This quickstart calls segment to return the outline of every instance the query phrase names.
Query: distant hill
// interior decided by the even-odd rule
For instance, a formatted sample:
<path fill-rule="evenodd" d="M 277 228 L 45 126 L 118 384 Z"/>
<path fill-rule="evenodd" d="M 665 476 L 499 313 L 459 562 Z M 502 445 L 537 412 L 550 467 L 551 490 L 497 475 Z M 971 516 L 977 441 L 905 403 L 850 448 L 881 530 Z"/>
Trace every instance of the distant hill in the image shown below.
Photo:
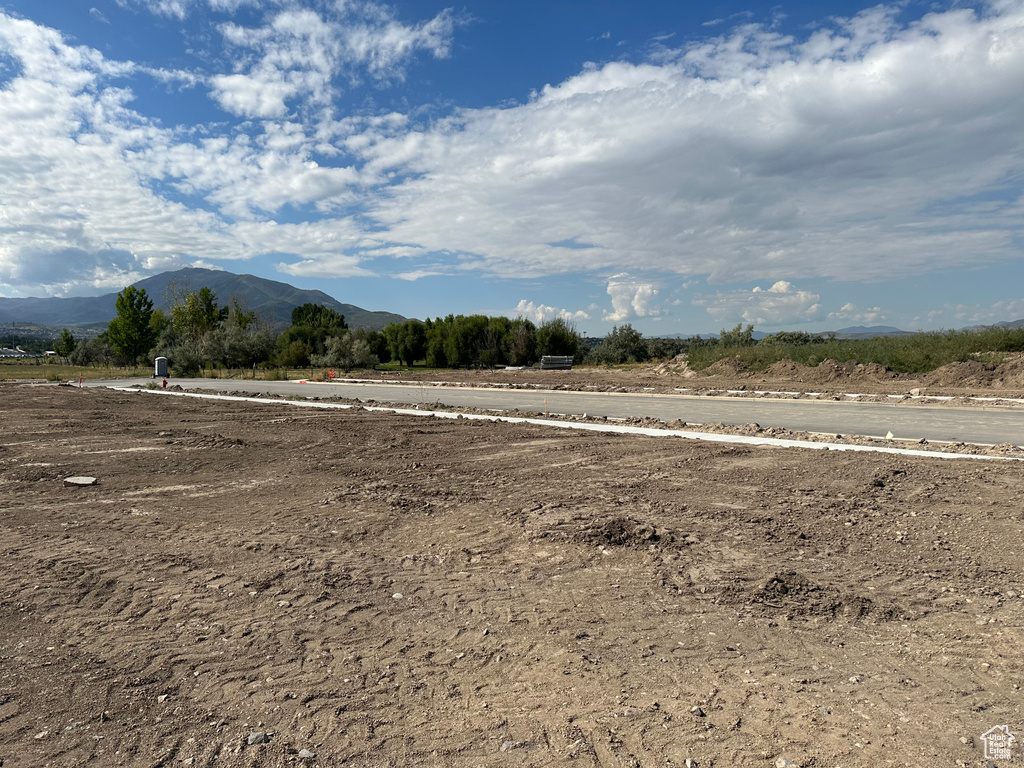
<path fill-rule="evenodd" d="M 1005 321 L 996 323 L 992 325 L 978 325 L 960 329 L 958 330 L 970 331 L 983 330 L 989 328 L 997 328 L 1018 329 L 1024 328 L 1024 319 L 1021 319 L 1013 321 Z"/>
<path fill-rule="evenodd" d="M 708 333 L 690 334 L 676 333 L 674 334 L 663 334 L 657 338 L 674 339 L 688 339 L 696 337 L 703 339 L 720 339 L 720 333 Z M 768 333 L 754 330 L 752 334 L 752 338 L 758 341 L 769 335 Z"/>
<path fill-rule="evenodd" d="M 240 275 L 223 271 L 195 268 L 163 273 L 139 281 L 133 285 L 145 289 L 155 308 L 167 310 L 168 289 L 172 283 L 193 290 L 208 287 L 214 290 L 221 305 L 225 305 L 233 295 L 245 301 L 249 309 L 257 312 L 261 319 L 275 326 L 289 325 L 292 308 L 307 303 L 321 304 L 343 314 L 349 327 L 355 329 L 379 330 L 389 323 L 405 321 L 405 317 L 393 313 L 367 310 L 354 305 L 340 302 L 322 291 L 299 289 L 291 285 L 246 274 Z M 36 323 L 58 328 L 62 326 L 82 328 L 106 326 L 116 314 L 115 293 L 97 297 L 0 299 L 0 323 Z"/>
<path fill-rule="evenodd" d="M 886 326 L 852 326 L 832 332 L 837 339 L 865 339 L 883 336 L 911 335 L 915 332 L 905 331 L 894 327 Z M 823 333 L 822 335 L 828 335 L 828 333 Z"/>

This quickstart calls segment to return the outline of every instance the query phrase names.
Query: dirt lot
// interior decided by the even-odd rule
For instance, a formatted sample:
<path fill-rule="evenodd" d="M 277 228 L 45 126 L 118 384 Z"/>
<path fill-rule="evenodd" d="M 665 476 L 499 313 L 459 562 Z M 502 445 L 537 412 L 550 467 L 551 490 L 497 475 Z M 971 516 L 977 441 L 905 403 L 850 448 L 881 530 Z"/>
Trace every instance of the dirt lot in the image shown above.
<path fill-rule="evenodd" d="M 737 360 L 726 359 L 699 373 L 689 369 L 683 357 L 663 363 L 617 368 L 587 366 L 569 371 L 511 370 L 471 370 L 467 371 L 421 370 L 394 372 L 354 371 L 349 377 L 363 378 L 370 376 L 395 381 L 439 381 L 472 384 L 602 391 L 636 391 L 673 392 L 683 388 L 694 394 L 721 393 L 728 390 L 741 391 L 749 397 L 759 391 L 813 392 L 825 397 L 849 393 L 872 395 L 906 395 L 966 398 L 974 396 L 1012 398 L 1024 398 L 1024 355 L 1016 354 L 1001 365 L 972 361 L 947 365 L 926 374 L 898 374 L 879 365 L 827 360 L 814 368 L 787 361 L 778 363 L 763 371 L 746 371 Z"/>
<path fill-rule="evenodd" d="M 0 385 L 0 763 L 5 768 L 52 766 L 683 766 L 773 766 L 781 756 L 798 766 L 981 766 L 981 733 L 1006 723 L 1024 745 L 1023 473 L 1020 463 L 751 448 L 354 411 L 311 411 L 280 403 L 223 403 L 103 390 Z M 94 487 L 64 487 L 72 474 L 98 477 Z"/>

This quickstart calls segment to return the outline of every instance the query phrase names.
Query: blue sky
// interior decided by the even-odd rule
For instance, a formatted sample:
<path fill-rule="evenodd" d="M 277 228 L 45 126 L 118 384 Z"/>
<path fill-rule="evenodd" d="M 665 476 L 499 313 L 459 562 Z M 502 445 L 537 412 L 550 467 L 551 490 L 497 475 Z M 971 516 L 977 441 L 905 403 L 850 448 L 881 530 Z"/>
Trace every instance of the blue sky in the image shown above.
<path fill-rule="evenodd" d="M 628 322 L 648 335 L 707 332 L 745 322 L 765 331 L 885 324 L 910 329 L 950 328 L 1024 317 L 1024 2 L 705 2 L 405 2 L 393 5 L 354 0 L 0 0 L 0 296 L 97 295 L 158 272 L 194 265 L 257 275 L 327 292 L 342 301 L 417 317 L 478 312 L 545 319 L 563 315 L 591 336 Z"/>

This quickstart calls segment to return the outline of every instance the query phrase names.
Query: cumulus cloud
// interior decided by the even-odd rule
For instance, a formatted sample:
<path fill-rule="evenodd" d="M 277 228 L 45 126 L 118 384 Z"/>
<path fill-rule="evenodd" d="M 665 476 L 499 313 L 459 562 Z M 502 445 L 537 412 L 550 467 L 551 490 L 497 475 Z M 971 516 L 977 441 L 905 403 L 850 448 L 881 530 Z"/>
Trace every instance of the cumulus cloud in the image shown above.
<path fill-rule="evenodd" d="M 886 315 L 880 307 L 858 307 L 852 303 L 846 303 L 837 311 L 828 313 L 828 320 L 840 320 L 869 325 L 876 324 L 886 319 Z"/>
<path fill-rule="evenodd" d="M 512 279 L 584 272 L 609 275 L 610 323 L 657 314 L 657 284 L 639 274 L 728 282 L 823 278 L 868 282 L 1019 257 L 1024 215 L 1024 7 L 1017 1 L 932 13 L 906 26 L 887 5 L 789 37 L 770 26 L 745 23 L 721 35 L 673 49 L 662 47 L 646 61 L 590 65 L 566 81 L 541 87 L 522 105 L 456 110 L 425 125 L 409 113 L 339 115 L 338 93 L 355 81 L 399 81 L 417 56 L 448 57 L 458 20 L 448 12 L 406 24 L 381 4 L 239 0 L 119 0 L 171 18 L 185 18 L 199 7 L 227 14 L 248 5 L 245 22 L 226 21 L 204 37 L 226 49 L 204 51 L 207 71 L 180 73 L 109 60 L 94 49 L 70 45 L 54 30 L 0 13 L 0 49 L 18 65 L 0 85 L 0 233 L 8 266 L 39 252 L 131 253 L 139 265 L 199 258 L 217 261 L 275 252 L 292 275 L 374 274 L 371 262 L 392 247 L 408 249 L 402 275 L 439 271 L 438 264 Z M 133 110 L 133 79 L 149 77 L 206 87 L 231 120 L 172 129 Z M 773 323 L 808 318 L 819 299 L 804 291 L 772 288 L 758 292 L 726 292 L 702 299 L 712 314 Z"/>
<path fill-rule="evenodd" d="M 610 279 L 607 286 L 607 293 L 611 297 L 612 311 L 603 313 L 603 320 L 610 322 L 621 322 L 636 317 L 647 317 L 659 314 L 660 310 L 655 307 L 653 303 L 659 291 L 654 283 L 646 282 L 633 278 L 629 274 L 623 273 L 615 276 Z"/>
<path fill-rule="evenodd" d="M 7 292 L 23 295 L 33 291 L 63 293 L 63 286 L 77 279 L 82 286 L 99 287 L 201 260 L 246 259 L 260 253 L 300 254 L 317 265 L 292 265 L 293 273 L 354 275 L 371 273 L 358 265 L 360 257 L 344 255 L 366 241 L 362 228 L 347 218 L 319 217 L 313 221 L 280 223 L 252 216 L 252 209 L 275 210 L 286 204 L 318 203 L 327 198 L 339 205 L 355 176 L 349 168 L 322 168 L 311 160 L 303 127 L 284 123 L 269 127 L 256 141 L 245 134 L 184 143 L 178 131 L 164 128 L 131 109 L 132 92 L 116 83 L 116 79 L 137 74 L 141 69 L 129 63 L 108 60 L 95 50 L 68 45 L 54 30 L 0 14 L 0 48 L 21 66 L 0 89 L 0 239 L 0 269 Z M 156 191 L 154 182 L 170 178 L 181 193 L 203 196 L 227 216 L 169 199 Z M 130 253 L 132 265 L 122 261 Z"/>
<path fill-rule="evenodd" d="M 198 252 L 217 258 L 244 256 L 247 252 L 210 213 L 165 200 L 139 182 L 139 176 L 126 159 L 126 154 L 154 140 L 159 132 L 151 124 L 125 108 L 130 95 L 124 88 L 99 88 L 104 78 L 134 71 L 132 67 L 109 61 L 93 50 L 69 46 L 53 31 L 0 14 L 0 47 L 19 61 L 22 70 L 0 89 L 0 235 L 0 271 L 7 275 L 6 285 L 22 293 L 38 286 L 57 285 L 76 275 L 88 286 L 101 286 L 110 275 L 135 275 L 151 263 L 167 263 Z M 133 264 L 124 263 L 123 254 L 131 254 Z"/>
<path fill-rule="evenodd" d="M 698 297 L 693 303 L 706 308 L 709 313 L 718 320 L 728 323 L 739 320 L 752 324 L 770 326 L 813 321 L 820 318 L 819 295 L 798 289 L 787 281 L 777 281 L 767 289 L 756 287 L 749 291 L 742 290 L 719 292 L 715 295 Z"/>
<path fill-rule="evenodd" d="M 425 51 L 436 58 L 447 58 L 456 21 L 452 12 L 445 10 L 426 22 L 407 26 L 393 18 L 385 7 L 369 3 L 340 3 L 330 13 L 296 6 L 283 9 L 257 27 L 246 27 L 233 23 L 222 24 L 220 30 L 225 42 L 236 50 L 240 64 L 237 72 L 214 75 L 210 80 L 213 98 L 228 112 L 246 117 L 273 118 L 285 115 L 293 101 L 300 99 L 303 106 L 329 107 L 337 93 L 339 77 L 357 78 L 360 69 L 376 80 L 402 79 L 406 65 L 417 51 Z"/>
<path fill-rule="evenodd" d="M 569 310 L 543 304 L 535 304 L 524 299 L 519 302 L 514 312 L 515 315 L 527 318 L 538 325 L 559 318 L 571 323 L 590 319 L 590 315 L 582 310 L 573 312 Z"/>
<path fill-rule="evenodd" d="M 904 28 L 885 7 L 840 20 L 800 41 L 749 23 L 726 35 L 666 54 L 660 63 L 616 63 L 590 67 L 562 83 L 544 87 L 528 103 L 510 108 L 463 111 L 425 131 L 377 138 L 362 152 L 370 166 L 416 172 L 373 205 L 372 214 L 397 238 L 437 249 L 477 254 L 492 273 L 540 275 L 578 270 L 660 270 L 730 282 L 760 279 L 783 270 L 792 277 L 874 280 L 1019 256 L 1024 166 L 1024 104 L 1018 84 L 1024 80 L 1024 9 L 1019 5 L 980 15 L 964 9 L 929 15 Z M 577 237 L 595 247 L 582 252 L 547 246 Z M 980 195 L 990 207 L 975 205 Z"/>

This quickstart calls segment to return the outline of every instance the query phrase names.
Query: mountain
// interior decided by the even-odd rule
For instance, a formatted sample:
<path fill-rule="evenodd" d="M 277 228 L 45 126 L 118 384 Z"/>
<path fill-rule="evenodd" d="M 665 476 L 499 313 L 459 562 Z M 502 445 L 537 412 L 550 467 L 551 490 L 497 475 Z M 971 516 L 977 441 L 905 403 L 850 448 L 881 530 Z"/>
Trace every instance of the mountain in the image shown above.
<path fill-rule="evenodd" d="M 307 303 L 322 304 L 344 315 L 349 328 L 377 330 L 390 323 L 405 321 L 405 317 L 393 313 L 367 310 L 354 305 L 340 302 L 322 291 L 299 289 L 291 285 L 246 274 L 240 275 L 223 271 L 195 268 L 187 268 L 150 277 L 133 284 L 139 288 L 144 288 L 157 309 L 168 310 L 168 290 L 172 284 L 181 289 L 197 290 L 206 286 L 215 291 L 219 304 L 224 305 L 234 296 L 245 302 L 250 310 L 255 310 L 262 320 L 279 327 L 289 325 L 292 308 Z M 98 297 L 0 299 L 0 323 L 39 323 L 49 326 L 86 327 L 105 326 L 115 317 L 116 292 Z"/>
<path fill-rule="evenodd" d="M 1024 328 L 1024 319 L 1021 319 L 1013 321 L 1006 321 L 995 324 L 1000 327 L 1004 327 L 1010 329 L 1017 329 Z"/>

